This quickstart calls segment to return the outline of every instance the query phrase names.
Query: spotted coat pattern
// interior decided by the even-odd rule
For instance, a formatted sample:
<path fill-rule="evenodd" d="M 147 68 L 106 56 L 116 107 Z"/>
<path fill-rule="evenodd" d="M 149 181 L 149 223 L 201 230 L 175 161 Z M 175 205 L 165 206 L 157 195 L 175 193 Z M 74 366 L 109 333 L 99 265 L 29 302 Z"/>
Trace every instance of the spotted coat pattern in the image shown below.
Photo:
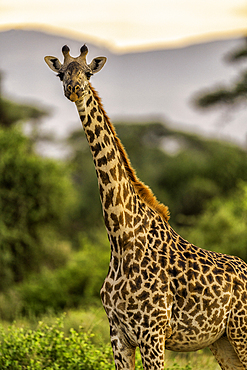
<path fill-rule="evenodd" d="M 238 258 L 201 249 L 186 241 L 169 226 L 167 208 L 157 203 L 152 194 L 137 178 L 122 146 L 96 92 L 85 78 L 78 89 L 78 98 L 75 99 L 78 70 L 71 79 L 75 67 L 83 72 L 84 67 L 68 64 L 67 68 L 71 68 L 70 78 L 63 81 L 65 93 L 68 98 L 72 94 L 91 150 L 97 175 L 104 219 L 111 247 L 111 256 L 109 270 L 101 290 L 101 297 L 110 325 L 110 333 L 116 369 L 135 369 L 135 347 L 140 348 L 144 369 L 164 369 L 164 349 L 179 351 L 195 351 L 205 347 L 209 347 L 223 370 L 247 369 L 247 264 Z M 71 91 L 67 93 L 69 84 Z"/>

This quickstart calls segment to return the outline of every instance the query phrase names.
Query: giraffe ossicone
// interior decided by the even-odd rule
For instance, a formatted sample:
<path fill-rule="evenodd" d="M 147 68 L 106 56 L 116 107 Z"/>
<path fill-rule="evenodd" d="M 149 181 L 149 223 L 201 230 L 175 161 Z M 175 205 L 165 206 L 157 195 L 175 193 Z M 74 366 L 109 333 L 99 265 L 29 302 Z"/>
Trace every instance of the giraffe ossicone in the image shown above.
<path fill-rule="evenodd" d="M 46 63 L 61 79 L 66 97 L 75 103 L 91 150 L 96 170 L 104 220 L 111 247 L 111 256 L 108 274 L 101 289 L 101 298 L 109 321 L 111 341 L 117 370 L 135 369 L 135 349 L 139 346 L 144 369 L 164 370 L 164 349 L 178 351 L 194 351 L 208 346 L 223 370 L 247 369 L 247 264 L 239 258 L 201 249 L 186 241 L 174 231 L 168 223 L 169 215 L 168 208 L 157 201 L 151 190 L 138 179 L 125 151 L 106 113 L 96 92 L 89 82 L 90 77 L 101 70 L 106 61 L 105 57 L 95 57 L 89 65 L 86 61 L 87 47 L 83 45 L 77 58 L 70 57 L 68 46 L 63 47 L 64 62 L 62 63 L 55 57 L 45 57 Z"/>

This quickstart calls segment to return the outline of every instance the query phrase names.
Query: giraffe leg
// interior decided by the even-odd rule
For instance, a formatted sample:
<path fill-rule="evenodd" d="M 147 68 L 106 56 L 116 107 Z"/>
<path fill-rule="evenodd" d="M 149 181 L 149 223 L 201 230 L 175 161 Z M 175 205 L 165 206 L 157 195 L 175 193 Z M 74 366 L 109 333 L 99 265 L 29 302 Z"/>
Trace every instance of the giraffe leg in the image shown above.
<path fill-rule="evenodd" d="M 155 335 L 151 335 L 153 336 L 150 336 L 149 340 L 141 343 L 139 347 L 140 349 L 142 359 L 143 367 L 144 370 L 163 370 L 164 368 L 165 343 L 165 339 L 164 336 Z"/>
<path fill-rule="evenodd" d="M 238 356 L 233 347 L 226 336 L 222 336 L 224 337 L 219 338 L 216 342 L 209 346 L 209 347 L 211 351 L 214 355 L 217 361 L 223 370 L 242 370 L 246 369 L 246 365 L 245 367 L 240 361 Z"/>
<path fill-rule="evenodd" d="M 237 311 L 232 311 L 232 316 L 229 320 L 227 328 L 227 336 L 239 359 L 243 367 L 243 369 L 247 369 L 247 319 L 245 315 L 245 311 L 243 310 L 235 310 Z"/>
<path fill-rule="evenodd" d="M 118 370 L 134 370 L 135 368 L 135 353 L 136 347 L 131 345 L 123 334 L 123 333 L 117 330 L 115 326 L 110 326 L 111 340 L 112 348 L 114 357 L 115 365 L 115 369 Z"/>

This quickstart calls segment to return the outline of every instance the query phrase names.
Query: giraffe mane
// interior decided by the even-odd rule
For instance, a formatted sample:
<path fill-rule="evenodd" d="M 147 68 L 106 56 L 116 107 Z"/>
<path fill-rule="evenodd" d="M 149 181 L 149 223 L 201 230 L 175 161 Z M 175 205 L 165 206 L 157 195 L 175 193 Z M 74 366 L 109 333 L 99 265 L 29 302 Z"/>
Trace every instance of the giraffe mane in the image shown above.
<path fill-rule="evenodd" d="M 124 164 L 125 169 L 128 177 L 134 188 L 136 192 L 140 197 L 149 207 L 158 212 L 161 217 L 165 219 L 166 223 L 169 219 L 170 215 L 168 207 L 158 201 L 150 188 L 141 181 L 138 178 L 135 171 L 132 167 L 130 161 L 126 152 L 121 142 L 116 133 L 115 129 L 103 107 L 101 100 L 96 91 L 90 83 L 90 87 L 93 93 L 95 99 L 104 115 L 107 124 L 113 134 L 118 149 Z"/>

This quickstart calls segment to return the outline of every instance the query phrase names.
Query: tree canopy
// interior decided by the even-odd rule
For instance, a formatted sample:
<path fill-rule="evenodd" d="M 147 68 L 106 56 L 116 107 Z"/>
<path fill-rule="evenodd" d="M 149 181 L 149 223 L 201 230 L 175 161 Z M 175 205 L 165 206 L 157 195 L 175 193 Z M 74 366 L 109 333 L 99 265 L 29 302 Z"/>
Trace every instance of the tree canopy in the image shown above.
<path fill-rule="evenodd" d="M 20 104 L 1 98 L 0 103 L 0 233 L 0 291 L 8 288 L 14 283 L 22 281 L 32 272 L 39 272 L 44 265 L 53 267 L 65 262 L 65 256 L 60 246 L 60 236 L 66 217 L 69 205 L 72 200 L 73 190 L 67 165 L 47 158 L 43 158 L 35 153 L 32 140 L 23 134 L 21 124 L 27 121 L 40 118 L 46 113 L 35 107 Z"/>
<path fill-rule="evenodd" d="M 246 104 L 247 92 L 247 70 L 244 69 L 234 83 L 232 83 L 229 87 L 221 86 L 215 89 L 209 89 L 209 91 L 199 94 L 195 101 L 196 105 L 201 108 L 210 108 L 222 106 L 231 106 L 236 105 L 242 103 Z M 247 57 L 247 37 L 244 41 L 242 47 L 230 53 L 226 59 L 230 63 L 235 63 L 245 61 Z"/>

